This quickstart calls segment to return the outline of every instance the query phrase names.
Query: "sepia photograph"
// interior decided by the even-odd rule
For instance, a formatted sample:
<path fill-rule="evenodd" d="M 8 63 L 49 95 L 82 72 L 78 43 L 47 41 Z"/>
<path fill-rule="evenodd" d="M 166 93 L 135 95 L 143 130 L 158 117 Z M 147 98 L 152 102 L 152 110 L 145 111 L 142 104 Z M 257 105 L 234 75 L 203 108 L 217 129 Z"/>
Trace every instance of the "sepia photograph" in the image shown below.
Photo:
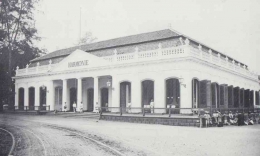
<path fill-rule="evenodd" d="M 260 156 L 260 151 L 260 0 L 107 0 L 0 0 L 0 156 Z"/>

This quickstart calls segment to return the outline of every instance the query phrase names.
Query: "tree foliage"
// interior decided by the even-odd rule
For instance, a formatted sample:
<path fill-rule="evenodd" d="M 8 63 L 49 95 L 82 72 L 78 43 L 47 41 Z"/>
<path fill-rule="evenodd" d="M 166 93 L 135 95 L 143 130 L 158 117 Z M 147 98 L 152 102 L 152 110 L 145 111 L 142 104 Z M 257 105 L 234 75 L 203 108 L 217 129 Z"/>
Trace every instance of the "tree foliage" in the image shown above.
<path fill-rule="evenodd" d="M 90 32 L 86 32 L 83 37 L 79 40 L 78 45 L 82 45 L 87 44 L 94 42 L 97 38 L 93 36 L 94 35 Z"/>
<path fill-rule="evenodd" d="M 11 84 L 11 77 L 14 76 L 14 71 L 16 66 L 23 67 L 32 59 L 41 55 L 44 51 L 35 46 L 35 41 L 39 41 L 40 37 L 37 34 L 37 30 L 35 27 L 34 13 L 36 4 L 40 1 L 38 0 L 1 0 L 0 3 L 0 64 L 1 68 L 0 77 L 8 77 L 7 88 L 2 85 L 0 86 L 0 90 L 4 88 L 5 89 L 10 90 Z M 0 97 L 0 104 L 1 102 L 3 97 Z"/>

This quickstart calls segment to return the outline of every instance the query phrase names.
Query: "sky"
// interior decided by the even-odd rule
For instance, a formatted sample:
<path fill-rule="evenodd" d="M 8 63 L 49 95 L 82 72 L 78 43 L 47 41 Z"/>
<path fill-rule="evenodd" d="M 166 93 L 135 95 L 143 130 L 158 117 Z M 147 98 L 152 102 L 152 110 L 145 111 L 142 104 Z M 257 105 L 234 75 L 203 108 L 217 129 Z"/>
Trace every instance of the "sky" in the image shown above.
<path fill-rule="evenodd" d="M 93 36 L 97 37 L 96 41 L 100 41 L 119 37 L 148 32 L 171 28 L 183 34 L 199 41 L 207 45 L 248 65 L 250 70 L 260 73 L 260 0 L 180 0 L 72 0 L 41 0 L 36 6 L 35 20 L 39 35 L 43 39 L 36 44 L 41 48 L 45 48 L 50 52 L 60 49 L 71 47 L 76 45 L 80 37 L 86 32 L 92 32 Z"/>

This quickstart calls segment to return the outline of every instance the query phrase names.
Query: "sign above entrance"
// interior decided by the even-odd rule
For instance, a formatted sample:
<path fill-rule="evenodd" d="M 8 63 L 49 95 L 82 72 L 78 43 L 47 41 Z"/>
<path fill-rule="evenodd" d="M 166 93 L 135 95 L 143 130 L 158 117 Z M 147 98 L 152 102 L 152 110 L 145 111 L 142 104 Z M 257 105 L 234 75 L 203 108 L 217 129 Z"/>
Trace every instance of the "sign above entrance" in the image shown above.
<path fill-rule="evenodd" d="M 100 57 L 94 55 L 90 53 L 80 50 L 75 50 L 75 51 L 61 61 L 52 71 L 53 72 L 71 70 L 85 69 L 89 68 L 88 69 L 100 67 L 108 67 L 112 63 Z"/>
<path fill-rule="evenodd" d="M 88 60 L 83 60 L 83 61 L 69 62 L 68 63 L 68 68 L 76 67 L 83 66 L 87 66 L 88 64 Z"/>

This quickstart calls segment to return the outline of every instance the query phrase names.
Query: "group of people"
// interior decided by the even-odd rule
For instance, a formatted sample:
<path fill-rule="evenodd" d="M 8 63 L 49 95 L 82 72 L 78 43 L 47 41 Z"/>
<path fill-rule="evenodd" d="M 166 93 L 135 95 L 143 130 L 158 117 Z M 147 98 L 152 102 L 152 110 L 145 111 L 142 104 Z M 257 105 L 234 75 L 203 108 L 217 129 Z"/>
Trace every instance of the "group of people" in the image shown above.
<path fill-rule="evenodd" d="M 220 111 L 214 111 L 211 116 L 210 113 L 207 111 L 205 111 L 205 113 L 203 117 L 205 120 L 205 125 L 206 127 L 210 126 L 214 126 L 223 127 L 223 125 L 236 125 L 240 126 L 245 125 L 253 125 L 255 121 L 257 124 L 259 119 L 259 114 L 257 113 L 250 113 L 252 112 L 245 113 L 241 113 L 237 112 L 234 114 L 230 111 L 222 114 Z"/>
<path fill-rule="evenodd" d="M 77 110 L 77 105 L 75 101 L 74 102 L 72 106 L 73 106 L 73 110 L 76 114 Z M 82 113 L 83 113 L 83 103 L 82 102 L 80 103 L 79 112 Z M 65 101 L 64 108 L 64 112 L 67 112 L 67 108 L 68 108 L 66 103 Z"/>

